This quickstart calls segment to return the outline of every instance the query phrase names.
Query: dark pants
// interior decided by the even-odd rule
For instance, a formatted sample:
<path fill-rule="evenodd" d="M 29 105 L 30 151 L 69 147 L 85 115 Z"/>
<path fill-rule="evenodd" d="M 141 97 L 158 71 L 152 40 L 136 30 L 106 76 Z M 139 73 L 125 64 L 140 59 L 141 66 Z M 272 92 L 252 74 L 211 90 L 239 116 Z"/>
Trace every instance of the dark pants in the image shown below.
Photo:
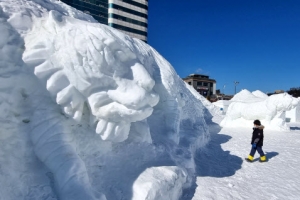
<path fill-rule="evenodd" d="M 260 156 L 264 156 L 265 155 L 263 151 L 261 146 L 257 146 L 256 148 L 252 148 L 250 152 L 250 154 L 253 158 L 254 156 L 254 154 L 256 153 L 256 149 L 260 155 Z"/>

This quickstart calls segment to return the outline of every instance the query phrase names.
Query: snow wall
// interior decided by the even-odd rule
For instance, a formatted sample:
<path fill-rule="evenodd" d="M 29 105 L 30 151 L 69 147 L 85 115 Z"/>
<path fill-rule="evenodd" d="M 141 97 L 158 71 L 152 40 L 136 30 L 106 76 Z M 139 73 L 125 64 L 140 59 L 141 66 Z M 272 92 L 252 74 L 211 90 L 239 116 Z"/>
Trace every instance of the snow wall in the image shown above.
<path fill-rule="evenodd" d="M 222 121 L 221 124 L 222 127 L 251 127 L 255 119 L 261 120 L 262 124 L 265 125 L 266 129 L 281 130 L 289 130 L 286 124 L 286 112 L 296 107 L 299 103 L 299 99 L 295 98 L 290 95 L 286 93 L 272 95 L 268 97 L 261 92 L 260 91 L 256 91 L 252 93 L 247 90 L 243 90 L 236 94 L 230 101 L 232 102 L 229 106 L 228 110 L 225 117 Z"/>
<path fill-rule="evenodd" d="M 44 199 L 80 200 L 101 199 L 172 200 L 179 199 L 182 194 L 182 190 L 192 185 L 195 168 L 193 157 L 196 150 L 206 144 L 209 139 L 209 134 L 204 115 L 204 106 L 189 90 L 170 64 L 155 50 L 143 42 L 125 35 L 110 27 L 99 24 L 90 16 L 76 10 L 58 1 L 52 0 L 0 0 L 0 7 L 0 172 L 0 190 L 1 198 L 6 200 L 23 199 L 37 200 Z"/>

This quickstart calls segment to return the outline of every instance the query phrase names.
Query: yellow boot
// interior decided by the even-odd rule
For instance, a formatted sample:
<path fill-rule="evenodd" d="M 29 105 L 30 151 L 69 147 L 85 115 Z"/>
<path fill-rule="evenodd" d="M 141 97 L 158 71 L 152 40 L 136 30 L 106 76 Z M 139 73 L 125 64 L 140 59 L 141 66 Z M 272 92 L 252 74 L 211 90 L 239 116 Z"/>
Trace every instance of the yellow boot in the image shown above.
<path fill-rule="evenodd" d="M 249 155 L 248 158 L 244 158 L 247 160 L 245 161 L 252 162 L 253 162 L 253 156 Z"/>
<path fill-rule="evenodd" d="M 266 156 L 261 156 L 259 161 L 262 162 L 266 162 L 267 161 Z"/>

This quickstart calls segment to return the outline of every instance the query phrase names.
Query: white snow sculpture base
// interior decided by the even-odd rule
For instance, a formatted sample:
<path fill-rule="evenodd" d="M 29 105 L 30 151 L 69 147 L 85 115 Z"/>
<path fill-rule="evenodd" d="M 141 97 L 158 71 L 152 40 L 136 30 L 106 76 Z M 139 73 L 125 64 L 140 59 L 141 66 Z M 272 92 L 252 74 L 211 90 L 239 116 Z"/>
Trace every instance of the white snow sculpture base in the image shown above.
<path fill-rule="evenodd" d="M 232 102 L 229 107 L 227 113 L 225 117 L 221 122 L 221 126 L 226 127 L 239 127 L 244 126 L 248 127 L 253 125 L 253 120 L 259 119 L 265 125 L 266 129 L 281 130 L 290 130 L 286 124 L 286 119 L 285 112 L 292 109 L 298 105 L 299 100 L 293 97 L 286 93 L 273 95 L 267 98 L 258 97 L 246 90 L 243 90 L 235 96 L 232 100 Z"/>
<path fill-rule="evenodd" d="M 182 189 L 186 181 L 186 172 L 182 169 L 178 167 L 172 166 L 165 166 L 163 167 L 154 167 L 146 169 L 137 179 L 133 185 L 133 196 L 132 200 L 152 199 L 159 200 L 174 200 L 182 193 Z"/>

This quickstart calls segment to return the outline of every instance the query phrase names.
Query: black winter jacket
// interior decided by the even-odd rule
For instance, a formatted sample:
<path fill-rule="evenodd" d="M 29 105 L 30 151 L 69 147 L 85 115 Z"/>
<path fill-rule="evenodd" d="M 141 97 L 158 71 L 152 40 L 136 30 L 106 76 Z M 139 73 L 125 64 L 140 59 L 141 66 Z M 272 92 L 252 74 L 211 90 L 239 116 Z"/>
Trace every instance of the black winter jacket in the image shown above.
<path fill-rule="evenodd" d="M 258 146 L 263 146 L 263 142 L 264 136 L 263 132 L 264 126 L 261 126 L 253 128 L 253 132 L 252 137 L 251 144 L 255 143 Z"/>

